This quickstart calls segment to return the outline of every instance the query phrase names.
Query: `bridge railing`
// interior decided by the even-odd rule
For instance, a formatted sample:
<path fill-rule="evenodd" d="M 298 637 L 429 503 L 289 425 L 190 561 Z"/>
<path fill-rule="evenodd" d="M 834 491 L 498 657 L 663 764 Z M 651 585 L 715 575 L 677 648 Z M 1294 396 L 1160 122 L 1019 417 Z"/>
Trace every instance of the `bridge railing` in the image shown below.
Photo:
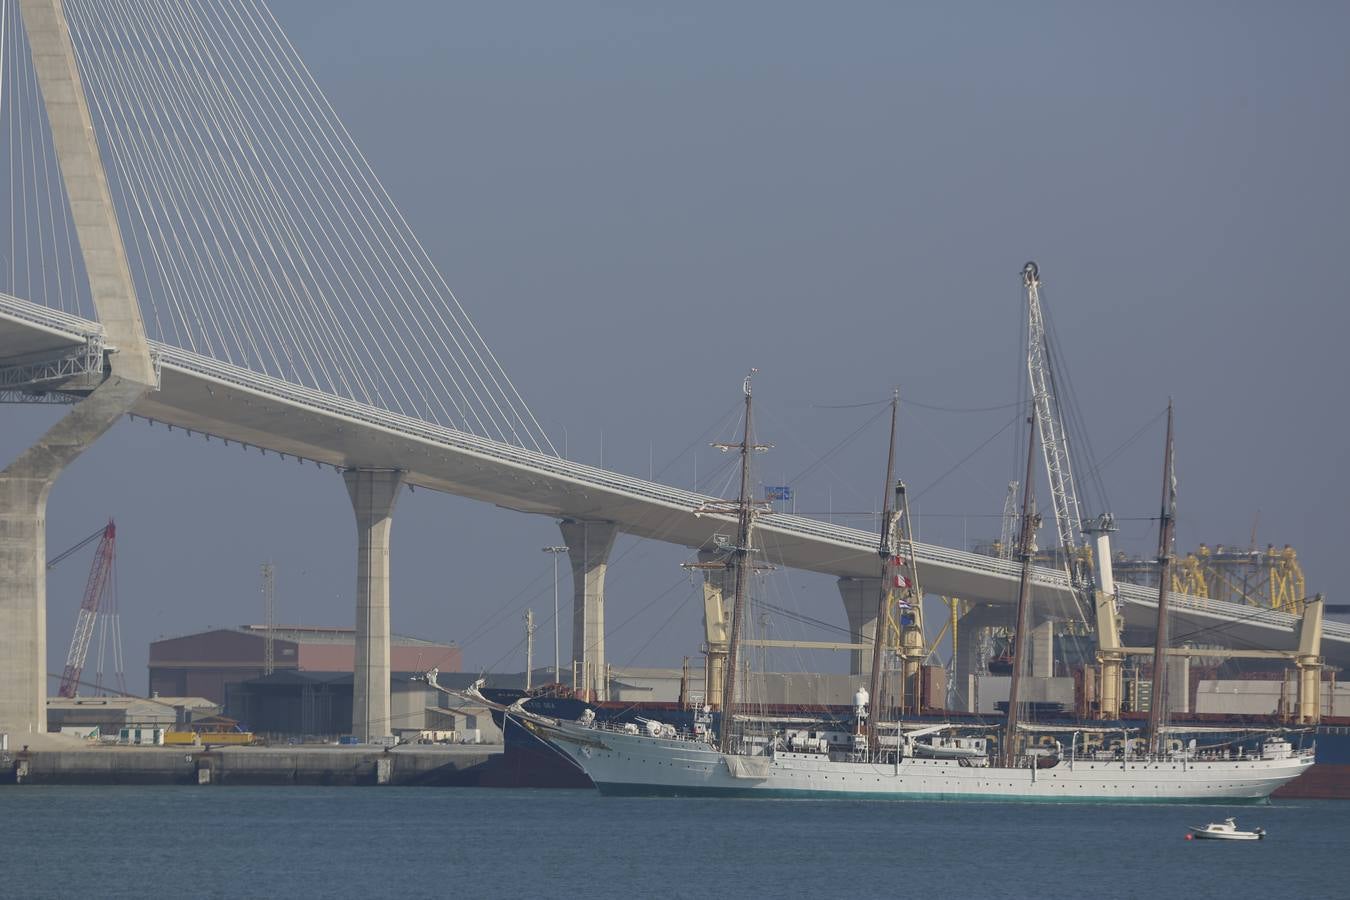
<path fill-rule="evenodd" d="M 15 318 L 70 337 L 72 341 L 85 339 L 91 336 L 103 334 L 103 326 L 99 323 L 52 308 L 37 304 L 0 292 L 0 310 Z"/>

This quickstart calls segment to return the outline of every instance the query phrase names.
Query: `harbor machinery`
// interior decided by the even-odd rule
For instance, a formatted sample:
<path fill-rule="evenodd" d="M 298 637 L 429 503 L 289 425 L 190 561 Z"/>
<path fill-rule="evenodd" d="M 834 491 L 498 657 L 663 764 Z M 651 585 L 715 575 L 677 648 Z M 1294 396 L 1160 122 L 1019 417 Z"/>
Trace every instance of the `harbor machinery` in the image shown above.
<path fill-rule="evenodd" d="M 120 630 L 115 607 L 115 584 L 114 571 L 116 552 L 116 524 L 111 518 L 103 529 L 52 560 L 48 565 L 49 569 L 97 537 L 99 541 L 87 581 L 58 692 L 60 697 L 71 698 L 76 696 L 93 634 L 102 613 L 103 639 L 100 646 L 98 687 L 102 685 L 104 643 L 111 632 L 114 673 L 119 682 L 118 689 L 125 690 L 123 669 L 121 659 Z"/>

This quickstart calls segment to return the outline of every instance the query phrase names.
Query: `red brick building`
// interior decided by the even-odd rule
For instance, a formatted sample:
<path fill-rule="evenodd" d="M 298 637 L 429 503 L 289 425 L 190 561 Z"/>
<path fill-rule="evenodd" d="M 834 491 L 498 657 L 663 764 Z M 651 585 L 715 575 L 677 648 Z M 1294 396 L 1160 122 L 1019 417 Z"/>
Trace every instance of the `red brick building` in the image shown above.
<path fill-rule="evenodd" d="M 264 675 L 266 628 L 260 624 L 221 628 L 151 642 L 149 656 L 149 686 L 152 696 L 201 696 L 223 705 L 226 701 L 226 686 Z M 307 672 L 352 672 L 355 664 L 354 629 L 318 626 L 275 626 L 274 631 L 274 669 Z M 394 634 L 391 638 L 391 671 L 416 672 L 436 667 L 448 672 L 459 671 L 463 662 L 458 646 Z"/>

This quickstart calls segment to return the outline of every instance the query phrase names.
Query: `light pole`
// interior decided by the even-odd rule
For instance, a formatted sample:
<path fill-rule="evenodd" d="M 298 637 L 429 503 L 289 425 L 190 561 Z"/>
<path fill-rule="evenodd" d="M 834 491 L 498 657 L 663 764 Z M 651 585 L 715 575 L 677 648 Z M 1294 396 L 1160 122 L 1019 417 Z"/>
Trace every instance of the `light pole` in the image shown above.
<path fill-rule="evenodd" d="M 559 633 L 559 604 L 558 555 L 569 551 L 569 546 L 549 546 L 542 548 L 543 552 L 552 554 L 553 560 L 554 590 L 554 614 L 553 621 L 554 629 L 555 683 L 561 683 L 560 674 Z"/>

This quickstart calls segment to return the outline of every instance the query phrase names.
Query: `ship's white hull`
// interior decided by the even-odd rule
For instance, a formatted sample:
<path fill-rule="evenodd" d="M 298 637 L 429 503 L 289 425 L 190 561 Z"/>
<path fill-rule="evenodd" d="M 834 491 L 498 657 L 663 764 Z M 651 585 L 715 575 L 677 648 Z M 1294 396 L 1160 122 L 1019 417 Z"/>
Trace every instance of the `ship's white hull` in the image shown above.
<path fill-rule="evenodd" d="M 635 795 L 720 796 L 1058 802 L 1264 802 L 1275 789 L 1312 767 L 1312 757 L 1151 762 L 1064 761 L 1049 769 L 976 767 L 953 759 L 902 758 L 897 765 L 832 761 L 820 755 L 779 752 L 772 757 L 727 757 L 708 744 L 688 740 L 651 737 L 563 724 L 547 731 L 552 743 L 584 770 L 602 793 Z"/>

